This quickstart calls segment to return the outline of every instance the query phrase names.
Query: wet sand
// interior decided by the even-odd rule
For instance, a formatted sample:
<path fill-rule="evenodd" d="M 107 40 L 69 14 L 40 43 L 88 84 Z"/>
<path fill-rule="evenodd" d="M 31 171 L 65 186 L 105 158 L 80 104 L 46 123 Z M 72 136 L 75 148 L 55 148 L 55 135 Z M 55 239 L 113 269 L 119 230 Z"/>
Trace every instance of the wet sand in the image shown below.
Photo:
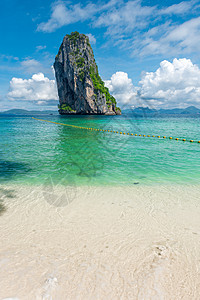
<path fill-rule="evenodd" d="M 67 187 L 57 187 L 53 189 L 47 187 L 37 186 L 1 185 L 0 190 L 1 208 L 5 209 L 0 216 L 0 299 L 11 298 L 20 299 L 68 299 L 161 299 L 167 300 L 190 299 L 199 299 L 200 289 L 200 186 L 143 186 L 137 185 L 129 187 Z"/>

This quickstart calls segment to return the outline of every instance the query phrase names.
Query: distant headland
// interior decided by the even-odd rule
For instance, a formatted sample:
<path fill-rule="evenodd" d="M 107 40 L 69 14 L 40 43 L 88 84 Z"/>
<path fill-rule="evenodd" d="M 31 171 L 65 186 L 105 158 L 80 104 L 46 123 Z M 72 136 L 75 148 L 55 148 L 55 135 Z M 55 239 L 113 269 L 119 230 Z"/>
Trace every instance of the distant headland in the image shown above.
<path fill-rule="evenodd" d="M 42 111 L 36 110 L 30 110 L 32 111 L 21 109 L 11 109 L 6 111 L 0 112 L 0 116 L 2 115 L 19 116 L 31 116 L 38 115 L 36 116 L 43 115 L 58 115 L 58 112 L 55 110 L 46 110 Z"/>
<path fill-rule="evenodd" d="M 200 116 L 200 109 L 195 107 L 196 106 L 190 106 L 186 108 L 185 108 L 161 109 L 155 109 L 147 107 L 136 107 L 131 109 L 127 109 L 123 110 L 123 112 L 124 114 L 133 115 L 136 117 L 143 117 L 147 116 L 151 117 L 170 116 Z"/>

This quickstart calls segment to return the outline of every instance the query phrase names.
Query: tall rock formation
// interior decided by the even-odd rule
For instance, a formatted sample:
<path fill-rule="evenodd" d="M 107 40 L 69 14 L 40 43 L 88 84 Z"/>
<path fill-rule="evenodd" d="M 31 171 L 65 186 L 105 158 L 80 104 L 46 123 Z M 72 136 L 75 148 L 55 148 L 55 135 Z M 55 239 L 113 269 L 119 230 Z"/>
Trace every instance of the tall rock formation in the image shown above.
<path fill-rule="evenodd" d="M 63 40 L 58 53 L 56 56 L 54 66 L 57 84 L 59 99 L 59 114 L 99 114 L 110 115 L 121 114 L 121 110 L 116 107 L 116 101 L 114 97 L 110 95 L 108 88 L 106 88 L 98 72 L 98 68 L 95 61 L 93 51 L 89 42 L 89 38 L 85 35 L 77 32 L 72 32 L 71 35 L 66 35 Z"/>

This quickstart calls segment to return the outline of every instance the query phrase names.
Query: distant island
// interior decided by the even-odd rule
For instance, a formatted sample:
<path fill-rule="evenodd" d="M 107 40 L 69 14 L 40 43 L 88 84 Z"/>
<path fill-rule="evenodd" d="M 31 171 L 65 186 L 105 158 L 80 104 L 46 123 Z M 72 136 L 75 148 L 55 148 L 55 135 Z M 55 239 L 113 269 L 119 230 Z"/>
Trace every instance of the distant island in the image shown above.
<path fill-rule="evenodd" d="M 6 111 L 0 112 L 0 115 L 11 115 L 15 116 L 14 115 L 18 116 L 22 115 L 26 116 L 41 115 L 58 115 L 58 112 L 56 111 L 48 110 L 44 111 L 40 111 L 34 110 L 30 111 L 22 109 L 11 109 Z"/>
<path fill-rule="evenodd" d="M 149 116 L 153 117 L 160 116 L 166 116 L 164 115 L 171 116 L 175 116 L 177 115 L 182 116 L 195 115 L 200 116 L 200 109 L 199 109 L 194 106 L 190 106 L 186 108 L 162 109 L 151 109 L 148 107 L 138 107 L 130 109 L 127 109 L 123 110 L 123 114 L 132 115 L 136 117 L 142 117 Z"/>
<path fill-rule="evenodd" d="M 200 116 L 200 109 L 199 109 L 194 106 L 190 106 L 184 109 L 179 108 L 169 109 L 161 109 L 155 110 L 157 109 L 151 109 L 147 107 L 139 107 L 131 109 L 127 109 L 123 110 L 122 111 L 123 114 L 135 117 L 143 117 L 148 116 L 152 117 L 167 116 L 177 116 L 175 115 L 184 116 L 188 116 L 193 115 Z M 18 116 L 22 115 L 26 116 L 43 115 L 58 115 L 57 111 L 48 110 L 44 111 L 38 111 L 36 110 L 30 111 L 22 109 L 13 109 L 2 112 L 0 112 L 0 115 L 14 115 Z"/>
<path fill-rule="evenodd" d="M 112 115 L 121 114 L 120 108 L 116 106 L 117 103 L 115 98 L 110 94 L 108 89 L 105 85 L 99 74 L 97 65 L 95 61 L 93 51 L 87 36 L 76 31 L 66 35 L 65 36 L 57 54 L 55 58 L 54 66 L 58 91 L 59 101 L 59 113 L 63 115 L 68 114 L 89 114 Z"/>

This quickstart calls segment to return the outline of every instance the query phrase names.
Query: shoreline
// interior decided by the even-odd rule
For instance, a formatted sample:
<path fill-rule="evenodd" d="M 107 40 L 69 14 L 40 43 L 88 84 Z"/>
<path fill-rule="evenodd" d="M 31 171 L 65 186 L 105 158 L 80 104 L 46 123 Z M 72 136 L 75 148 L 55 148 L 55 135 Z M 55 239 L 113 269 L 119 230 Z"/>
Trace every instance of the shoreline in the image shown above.
<path fill-rule="evenodd" d="M 0 298 L 31 299 L 119 299 L 198 299 L 200 292 L 200 275 L 198 271 L 200 267 L 200 222 L 199 218 L 200 208 L 199 198 L 200 186 L 194 185 L 145 186 L 139 185 L 120 187 L 77 187 L 76 192 L 57 185 L 54 190 L 45 190 L 40 186 L 19 186 L 15 184 L 0 185 L 2 203 L 7 210 L 0 215 L 0 231 L 1 239 L 0 262 L 0 279 L 1 283 Z"/>
<path fill-rule="evenodd" d="M 192 188 L 192 187 L 196 188 L 200 187 L 200 183 L 196 180 L 191 180 L 191 182 L 187 180 L 185 182 L 182 180 L 178 182 L 166 180 L 167 181 L 161 180 L 163 181 L 153 181 L 152 179 L 148 181 L 138 181 L 141 179 L 137 179 L 132 182 L 124 182 L 120 183 L 112 182 L 104 183 L 106 182 L 92 182 L 94 183 L 89 182 L 89 183 L 73 180 L 72 182 L 68 181 L 65 183 L 59 183 L 49 180 L 43 180 L 42 184 L 40 180 L 40 182 L 16 181 L 5 181 L 0 182 L 0 188 L 2 187 L 4 188 L 9 187 L 18 188 L 22 187 L 37 188 L 35 189 L 41 188 L 47 186 L 54 186 L 61 189 L 69 186 L 73 186 L 77 188 L 77 189 L 81 188 L 86 189 L 97 188 L 108 188 L 106 189 L 113 188 L 133 188 L 137 187 L 146 188 L 144 187 L 150 188 L 159 187 L 163 188 L 168 187 L 175 187 L 179 188 L 184 187 Z"/>

